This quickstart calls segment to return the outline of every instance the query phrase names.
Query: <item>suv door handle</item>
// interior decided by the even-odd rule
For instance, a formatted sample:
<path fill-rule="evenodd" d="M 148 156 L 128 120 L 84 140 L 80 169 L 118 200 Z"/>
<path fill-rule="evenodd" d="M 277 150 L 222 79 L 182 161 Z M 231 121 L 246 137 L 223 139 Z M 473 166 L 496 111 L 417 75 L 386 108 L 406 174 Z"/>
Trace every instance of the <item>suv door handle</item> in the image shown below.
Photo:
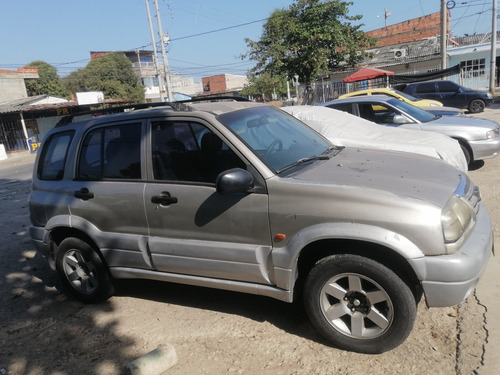
<path fill-rule="evenodd" d="M 94 194 L 89 191 L 88 188 L 84 188 L 86 187 L 82 188 L 78 191 L 75 191 L 74 194 L 75 197 L 83 200 L 86 201 L 94 198 Z"/>
<path fill-rule="evenodd" d="M 159 195 L 151 197 L 151 202 L 157 204 L 159 204 L 163 206 L 169 206 L 169 205 L 178 203 L 178 199 L 175 197 L 171 197 L 170 193 L 165 191 L 163 193 L 162 191 Z"/>

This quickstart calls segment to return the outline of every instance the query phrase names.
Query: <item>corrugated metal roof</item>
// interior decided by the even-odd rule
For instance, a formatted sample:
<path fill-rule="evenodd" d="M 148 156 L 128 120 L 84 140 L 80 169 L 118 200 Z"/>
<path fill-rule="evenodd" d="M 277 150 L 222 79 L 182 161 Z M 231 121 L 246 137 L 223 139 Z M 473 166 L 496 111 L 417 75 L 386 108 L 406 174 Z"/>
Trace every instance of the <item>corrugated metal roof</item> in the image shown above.
<path fill-rule="evenodd" d="M 74 107 L 78 107 L 78 103 L 75 101 L 71 101 L 59 103 L 49 104 L 33 104 L 47 98 L 50 95 L 41 95 L 15 100 L 0 104 L 0 114 L 26 112 L 31 112 L 55 109 L 62 108 Z M 117 104 L 125 104 L 133 102 L 129 100 L 115 99 L 105 99 L 104 104 L 112 105 Z M 89 105 L 81 106 L 85 108 L 91 107 Z"/>
<path fill-rule="evenodd" d="M 75 106 L 77 102 L 73 101 L 69 101 L 60 103 L 50 104 L 35 104 L 47 99 L 50 95 L 38 95 L 35 96 L 13 100 L 8 102 L 0 103 L 0 113 L 5 113 L 26 112 L 35 110 L 55 108 Z"/>

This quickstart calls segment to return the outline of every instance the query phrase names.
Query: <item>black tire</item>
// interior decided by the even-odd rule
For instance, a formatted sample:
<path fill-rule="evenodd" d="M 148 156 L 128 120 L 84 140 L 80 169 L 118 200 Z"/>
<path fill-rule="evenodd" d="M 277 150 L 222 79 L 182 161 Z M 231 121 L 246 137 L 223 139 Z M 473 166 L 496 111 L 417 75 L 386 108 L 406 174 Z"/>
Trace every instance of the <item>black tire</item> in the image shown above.
<path fill-rule="evenodd" d="M 95 303 L 103 301 L 107 299 L 114 293 L 114 289 L 111 276 L 107 267 L 93 247 L 83 240 L 76 238 L 67 238 L 61 242 L 59 246 L 56 261 L 56 268 L 64 284 L 70 293 L 80 300 L 87 303 Z"/>
<path fill-rule="evenodd" d="M 355 352 L 371 354 L 381 353 L 395 348 L 407 338 L 413 327 L 417 309 L 415 298 L 409 287 L 392 271 L 378 262 L 358 255 L 332 255 L 317 262 L 310 272 L 305 283 L 304 294 L 305 308 L 312 323 L 325 338 L 338 348 Z"/>
<path fill-rule="evenodd" d="M 471 159 L 471 155 L 468 148 L 463 144 L 460 142 L 459 141 L 461 149 L 465 157 L 467 165 L 468 166 L 470 165 L 472 161 Z"/>
<path fill-rule="evenodd" d="M 485 103 L 483 100 L 479 99 L 474 99 L 469 103 L 468 110 L 472 113 L 479 113 L 484 111 L 485 107 Z"/>

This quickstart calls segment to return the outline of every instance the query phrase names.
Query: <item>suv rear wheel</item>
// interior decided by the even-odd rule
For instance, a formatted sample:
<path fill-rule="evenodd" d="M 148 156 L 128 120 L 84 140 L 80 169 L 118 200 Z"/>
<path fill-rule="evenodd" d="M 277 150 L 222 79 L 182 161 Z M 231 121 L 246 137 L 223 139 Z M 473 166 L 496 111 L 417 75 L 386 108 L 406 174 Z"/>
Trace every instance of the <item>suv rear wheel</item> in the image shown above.
<path fill-rule="evenodd" d="M 60 276 L 70 293 L 84 302 L 89 303 L 100 302 L 110 297 L 114 292 L 111 276 L 106 265 L 91 245 L 81 239 L 75 238 L 67 238 L 60 243 L 56 260 L 56 268 Z"/>
<path fill-rule="evenodd" d="M 394 348 L 404 341 L 410 333 L 414 323 L 417 308 L 415 298 L 409 287 L 392 271 L 378 262 L 357 255 L 335 255 L 319 260 L 309 273 L 305 284 L 304 295 L 306 310 L 312 322 L 322 335 L 339 348 L 369 354 L 385 352 Z"/>

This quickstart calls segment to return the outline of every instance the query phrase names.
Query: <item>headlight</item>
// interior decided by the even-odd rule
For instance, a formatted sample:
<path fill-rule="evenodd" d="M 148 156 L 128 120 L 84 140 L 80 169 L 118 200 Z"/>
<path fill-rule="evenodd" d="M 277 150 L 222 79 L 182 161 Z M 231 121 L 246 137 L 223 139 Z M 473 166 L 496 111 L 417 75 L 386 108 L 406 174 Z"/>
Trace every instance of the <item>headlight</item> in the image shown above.
<path fill-rule="evenodd" d="M 438 104 L 434 103 L 430 103 L 430 105 L 428 106 L 435 107 L 440 107 Z"/>
<path fill-rule="evenodd" d="M 497 137 L 500 135 L 500 131 L 499 130 L 500 128 L 496 128 L 496 129 L 488 131 L 486 134 L 486 139 L 489 139 Z"/>
<path fill-rule="evenodd" d="M 441 220 L 444 239 L 446 243 L 451 243 L 457 241 L 463 234 L 472 220 L 473 216 L 472 209 L 462 200 L 456 196 L 452 196 L 443 209 L 441 215 Z"/>

